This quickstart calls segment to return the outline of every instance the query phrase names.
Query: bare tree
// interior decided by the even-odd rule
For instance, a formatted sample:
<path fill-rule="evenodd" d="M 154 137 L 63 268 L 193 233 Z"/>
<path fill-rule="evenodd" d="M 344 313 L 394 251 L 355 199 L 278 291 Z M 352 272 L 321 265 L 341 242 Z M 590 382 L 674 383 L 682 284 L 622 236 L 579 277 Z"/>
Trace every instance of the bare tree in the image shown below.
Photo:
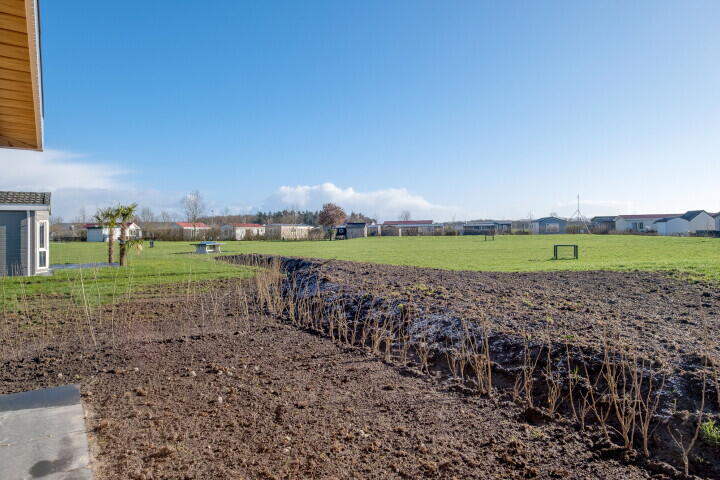
<path fill-rule="evenodd" d="M 165 223 L 170 223 L 175 221 L 176 220 L 176 216 L 171 212 L 165 211 L 167 210 L 162 210 L 159 215 L 159 221 Z"/>
<path fill-rule="evenodd" d="M 193 225 L 193 238 L 196 234 L 196 224 L 198 223 L 198 219 L 204 214 L 205 208 L 204 199 L 198 190 L 194 190 L 185 197 L 183 198 L 182 202 L 187 221 Z"/>
<path fill-rule="evenodd" d="M 148 224 L 156 222 L 157 220 L 155 215 L 151 208 L 147 207 L 143 207 L 140 211 L 136 219 L 139 222 L 144 226 Z"/>
<path fill-rule="evenodd" d="M 73 221 L 73 223 L 80 223 L 84 224 L 88 222 L 88 216 L 85 207 L 81 207 L 78 212 L 78 214 Z"/>
<path fill-rule="evenodd" d="M 408 210 L 402 210 L 399 216 L 399 220 L 402 221 L 407 221 L 411 220 L 411 212 Z"/>

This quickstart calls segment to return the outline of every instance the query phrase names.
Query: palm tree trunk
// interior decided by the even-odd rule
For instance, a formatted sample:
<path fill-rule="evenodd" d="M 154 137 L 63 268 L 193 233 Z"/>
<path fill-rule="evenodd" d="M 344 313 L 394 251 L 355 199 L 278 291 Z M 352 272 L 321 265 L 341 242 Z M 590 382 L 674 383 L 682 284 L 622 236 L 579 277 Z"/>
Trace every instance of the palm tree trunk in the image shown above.
<path fill-rule="evenodd" d="M 110 228 L 110 234 L 108 237 L 108 263 L 112 264 L 113 260 L 114 252 L 114 228 Z"/>
<path fill-rule="evenodd" d="M 126 265 L 126 253 L 127 227 L 125 224 L 121 224 L 120 247 L 119 245 L 120 253 L 120 258 L 119 260 L 121 268 Z"/>

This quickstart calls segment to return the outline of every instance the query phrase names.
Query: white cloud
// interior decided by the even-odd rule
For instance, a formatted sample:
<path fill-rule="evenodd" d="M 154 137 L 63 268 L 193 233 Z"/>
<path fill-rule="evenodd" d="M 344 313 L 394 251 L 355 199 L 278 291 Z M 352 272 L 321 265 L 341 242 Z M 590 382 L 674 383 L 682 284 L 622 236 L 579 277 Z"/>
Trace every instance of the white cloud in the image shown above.
<path fill-rule="evenodd" d="M 341 188 L 332 183 L 325 183 L 317 185 L 282 186 L 265 202 L 262 209 L 274 209 L 291 207 L 301 209 L 320 209 L 323 203 L 331 202 L 339 205 L 348 212 L 352 211 L 361 212 L 367 215 L 375 217 L 379 220 L 396 219 L 400 212 L 404 210 L 409 210 L 415 219 L 432 219 L 438 221 L 448 220 L 461 213 L 460 209 L 452 207 L 434 204 L 419 195 L 414 195 L 404 188 L 394 188 L 364 192 L 360 192 L 351 187 Z"/>
<path fill-rule="evenodd" d="M 79 161 L 83 156 L 74 153 L 55 150 L 49 150 L 42 152 L 2 149 L 0 153 L 0 188 L 11 190 L 55 190 L 65 188 L 78 188 L 111 189 L 119 187 L 118 177 L 127 172 L 108 164 L 91 163 Z"/>
<path fill-rule="evenodd" d="M 0 154 L 0 190 L 33 191 L 49 191 L 53 193 L 52 207 L 54 215 L 63 217 L 68 221 L 75 218 L 83 208 L 90 217 L 97 208 L 117 203 L 136 202 L 156 209 L 179 210 L 178 194 L 172 196 L 156 190 L 136 188 L 123 177 L 130 172 L 107 163 L 83 161 L 84 155 L 55 150 L 40 152 L 1 149 Z"/>

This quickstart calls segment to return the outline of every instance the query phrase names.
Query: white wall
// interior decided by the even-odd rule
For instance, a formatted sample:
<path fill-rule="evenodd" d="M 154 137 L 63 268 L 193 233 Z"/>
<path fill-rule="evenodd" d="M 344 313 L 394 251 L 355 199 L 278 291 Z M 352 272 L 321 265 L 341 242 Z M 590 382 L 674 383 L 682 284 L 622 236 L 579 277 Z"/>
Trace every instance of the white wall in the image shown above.
<path fill-rule="evenodd" d="M 666 222 L 664 222 L 666 226 L 663 235 L 673 236 L 674 235 L 688 235 L 689 231 L 689 222 L 686 220 L 679 217 L 671 219 Z"/>
<path fill-rule="evenodd" d="M 265 234 L 265 227 L 244 227 L 226 226 L 222 226 L 221 229 L 221 235 L 223 239 L 230 240 L 240 240 L 244 239 L 247 235 L 256 236 Z"/>
<path fill-rule="evenodd" d="M 654 218 L 632 219 L 627 219 L 617 218 L 615 222 L 615 230 L 622 232 L 630 231 L 633 223 L 643 222 L 643 230 L 639 231 L 653 231 L 657 225 L 653 225 L 655 221 L 659 220 L 665 217 L 656 217 Z"/>
<path fill-rule="evenodd" d="M 713 230 L 715 227 L 715 219 L 706 212 L 700 212 L 693 220 L 689 222 L 689 232 L 694 233 L 698 230 Z"/>
<path fill-rule="evenodd" d="M 108 226 L 101 228 L 87 228 L 87 242 L 104 242 L 108 239 L 110 230 Z M 131 238 L 137 238 L 141 237 L 142 231 L 137 225 L 131 225 L 128 229 L 128 236 Z M 121 235 L 121 227 L 114 227 L 114 240 L 119 240 Z"/>

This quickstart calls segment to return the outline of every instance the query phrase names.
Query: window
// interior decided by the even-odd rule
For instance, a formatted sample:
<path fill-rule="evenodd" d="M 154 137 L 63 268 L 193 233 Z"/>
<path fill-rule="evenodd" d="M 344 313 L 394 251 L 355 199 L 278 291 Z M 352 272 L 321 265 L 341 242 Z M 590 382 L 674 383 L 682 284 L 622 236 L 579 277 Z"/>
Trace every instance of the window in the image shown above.
<path fill-rule="evenodd" d="M 49 235 L 49 228 L 47 219 L 37 222 L 37 243 L 38 247 L 37 256 L 37 269 L 47 269 L 48 265 L 49 249 L 48 251 Z"/>

